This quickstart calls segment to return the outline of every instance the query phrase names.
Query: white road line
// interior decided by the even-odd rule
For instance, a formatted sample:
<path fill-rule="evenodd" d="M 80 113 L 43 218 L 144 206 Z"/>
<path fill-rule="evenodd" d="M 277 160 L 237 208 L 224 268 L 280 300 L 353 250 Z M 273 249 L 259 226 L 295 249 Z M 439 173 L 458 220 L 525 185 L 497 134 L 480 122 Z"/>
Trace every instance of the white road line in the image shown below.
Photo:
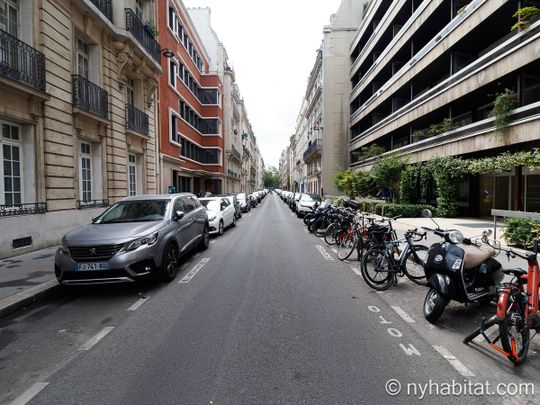
<path fill-rule="evenodd" d="M 145 297 L 141 298 L 128 308 L 127 311 L 134 311 L 138 309 L 141 305 L 145 303 L 145 301 L 150 297 Z"/>
<path fill-rule="evenodd" d="M 215 240 L 211 240 L 210 243 L 210 244 L 214 244 L 215 242 Z"/>
<path fill-rule="evenodd" d="M 337 249 L 333 248 L 331 249 L 334 253 L 335 254 L 337 255 Z"/>
<path fill-rule="evenodd" d="M 12 402 L 11 401 L 11 405 L 24 405 L 31 401 L 31 400 L 50 383 L 46 382 L 38 382 L 34 384 L 30 387 L 30 388 Z"/>
<path fill-rule="evenodd" d="M 485 332 L 485 333 L 490 339 L 497 331 L 498 333 L 499 329 L 498 325 L 493 325 L 492 327 L 488 328 Z M 484 341 L 485 340 L 484 336 L 480 334 L 472 340 L 472 341 L 476 343 L 480 343 Z"/>
<path fill-rule="evenodd" d="M 410 323 L 415 323 L 415 320 L 406 313 L 401 307 L 397 306 L 391 306 L 391 307 L 405 322 Z"/>
<path fill-rule="evenodd" d="M 361 270 L 356 267 L 352 266 L 351 265 L 351 269 L 356 275 L 361 276 L 362 276 Z"/>
<path fill-rule="evenodd" d="M 433 348 L 451 364 L 462 376 L 469 377 L 474 377 L 475 375 L 460 361 L 446 348 L 442 346 L 433 345 Z"/>
<path fill-rule="evenodd" d="M 91 338 L 83 345 L 78 349 L 80 350 L 84 350 L 86 351 L 90 349 L 115 328 L 112 326 L 107 326 L 109 327 L 105 327 L 99 332 Z"/>
<path fill-rule="evenodd" d="M 185 284 L 189 283 L 198 272 L 209 262 L 210 258 L 204 258 L 194 266 L 190 272 L 183 277 L 179 282 L 179 284 Z"/>
<path fill-rule="evenodd" d="M 319 245 L 315 245 L 316 248 L 327 261 L 334 261 L 333 257 L 327 252 L 326 251 L 323 246 Z"/>

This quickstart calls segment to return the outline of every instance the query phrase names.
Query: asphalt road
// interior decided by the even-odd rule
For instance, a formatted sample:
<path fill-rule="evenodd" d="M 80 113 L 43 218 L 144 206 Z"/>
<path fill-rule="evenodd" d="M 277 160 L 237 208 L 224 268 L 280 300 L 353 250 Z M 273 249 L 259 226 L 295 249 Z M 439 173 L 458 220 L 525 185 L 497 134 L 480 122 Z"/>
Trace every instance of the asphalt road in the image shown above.
<path fill-rule="evenodd" d="M 188 256 L 176 280 L 166 285 L 88 288 L 59 296 L 0 321 L 0 401 L 39 404 L 368 404 L 416 404 L 422 396 L 427 403 L 501 403 L 499 397 L 446 395 L 445 386 L 486 381 L 485 377 L 474 374 L 440 341 L 426 340 L 422 331 L 400 306 L 399 296 L 389 303 L 385 295 L 371 292 L 354 271 L 354 265 L 338 261 L 323 241 L 310 234 L 274 193 L 223 236 L 214 239 L 209 250 Z M 385 384 L 392 379 L 398 380 L 402 390 L 396 397 L 386 393 Z"/>

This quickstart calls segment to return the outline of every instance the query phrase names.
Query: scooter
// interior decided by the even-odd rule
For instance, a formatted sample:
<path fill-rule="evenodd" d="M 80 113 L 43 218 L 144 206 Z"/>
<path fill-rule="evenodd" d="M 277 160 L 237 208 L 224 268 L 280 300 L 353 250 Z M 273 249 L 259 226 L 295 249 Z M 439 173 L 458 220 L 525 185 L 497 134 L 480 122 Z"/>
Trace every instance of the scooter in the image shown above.
<path fill-rule="evenodd" d="M 430 289 L 425 298 L 423 309 L 426 320 L 432 324 L 437 322 L 443 313 L 446 306 L 452 300 L 464 303 L 476 302 L 481 303 L 488 303 L 496 298 L 496 287 L 504 277 L 501 264 L 493 258 L 496 254 L 495 249 L 485 244 L 479 243 L 474 245 L 470 239 L 466 239 L 460 231 L 454 230 L 443 230 L 433 219 L 430 210 L 423 210 L 422 215 L 430 218 L 437 226 L 436 230 L 425 227 L 423 229 L 428 230 L 441 237 L 443 241 L 431 245 L 424 268 L 428 285 Z"/>

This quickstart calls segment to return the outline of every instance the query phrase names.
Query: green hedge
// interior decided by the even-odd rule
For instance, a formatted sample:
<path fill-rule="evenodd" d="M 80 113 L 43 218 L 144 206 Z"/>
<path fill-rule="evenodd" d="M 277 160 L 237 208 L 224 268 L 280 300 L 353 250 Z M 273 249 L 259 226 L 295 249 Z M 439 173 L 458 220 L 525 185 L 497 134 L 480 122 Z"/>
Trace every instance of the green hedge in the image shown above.
<path fill-rule="evenodd" d="M 367 203 L 363 204 L 360 200 L 364 210 L 376 214 L 381 215 L 384 206 L 384 215 L 388 217 L 392 217 L 401 215 L 406 218 L 421 217 L 422 212 L 424 209 L 428 209 L 432 211 L 433 215 L 436 216 L 436 210 L 433 206 L 429 205 L 413 204 L 377 204 Z"/>
<path fill-rule="evenodd" d="M 531 247 L 533 240 L 540 237 L 540 221 L 536 221 L 522 218 L 508 218 L 505 222 L 505 229 L 502 237 L 511 245 L 527 248 Z"/>

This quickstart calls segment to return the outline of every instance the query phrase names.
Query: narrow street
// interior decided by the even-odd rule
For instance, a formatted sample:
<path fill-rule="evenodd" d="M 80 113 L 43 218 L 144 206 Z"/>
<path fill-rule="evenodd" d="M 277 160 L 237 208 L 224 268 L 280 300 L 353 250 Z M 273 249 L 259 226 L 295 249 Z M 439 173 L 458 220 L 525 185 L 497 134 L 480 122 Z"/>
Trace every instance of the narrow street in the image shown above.
<path fill-rule="evenodd" d="M 322 240 L 306 233 L 303 226 L 274 193 L 221 237 L 214 238 L 208 251 L 187 256 L 176 279 L 168 285 L 94 287 L 72 290 L 0 321 L 0 377 L 1 403 L 8 403 L 28 391 L 40 391 L 30 403 L 181 403 L 185 404 L 310 403 L 415 403 L 421 394 L 388 396 L 384 383 L 393 378 L 403 385 L 473 381 L 478 382 L 492 381 L 491 371 L 481 369 L 488 364 L 499 370 L 502 362 L 489 357 L 476 362 L 481 355 L 466 347 L 453 346 L 441 340 L 446 330 L 427 332 L 420 310 L 409 309 L 409 303 L 423 299 L 424 289 L 404 283 L 383 294 L 373 294 L 355 272 L 357 264 L 340 262 Z M 537 354 L 531 353 L 530 362 L 519 370 L 521 383 L 538 376 Z M 436 397 L 437 403 L 458 403 L 464 399 L 457 396 Z M 473 403 L 489 403 L 489 396 L 467 398 Z M 505 365 L 496 375 L 502 379 L 511 367 Z M 450 349 L 457 358 L 457 365 L 445 351 Z M 400 288 L 407 296 L 400 300 Z"/>

